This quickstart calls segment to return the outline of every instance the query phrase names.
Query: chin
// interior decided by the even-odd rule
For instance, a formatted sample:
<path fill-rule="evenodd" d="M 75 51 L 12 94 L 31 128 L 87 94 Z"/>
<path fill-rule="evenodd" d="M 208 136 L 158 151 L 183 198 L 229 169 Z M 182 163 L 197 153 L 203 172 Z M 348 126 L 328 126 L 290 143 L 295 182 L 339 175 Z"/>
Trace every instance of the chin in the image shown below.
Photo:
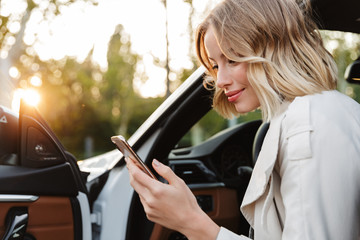
<path fill-rule="evenodd" d="M 257 106 L 243 106 L 245 105 L 237 106 L 235 103 L 235 108 L 238 113 L 241 114 L 245 114 L 253 111 L 257 109 L 259 107 Z"/>

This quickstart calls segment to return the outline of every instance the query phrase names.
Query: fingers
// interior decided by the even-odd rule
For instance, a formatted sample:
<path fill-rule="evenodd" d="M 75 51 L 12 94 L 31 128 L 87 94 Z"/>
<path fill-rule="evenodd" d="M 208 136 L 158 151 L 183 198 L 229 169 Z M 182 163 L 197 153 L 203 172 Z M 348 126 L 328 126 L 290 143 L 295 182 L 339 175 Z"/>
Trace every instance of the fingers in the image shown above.
<path fill-rule="evenodd" d="M 130 159 L 126 159 L 126 165 L 128 169 L 130 178 L 130 182 L 131 186 L 135 189 L 135 191 L 139 193 L 139 195 L 143 195 L 147 193 L 145 192 L 148 192 L 148 189 L 147 189 L 149 185 L 154 180 L 151 178 L 145 173 Z"/>
<path fill-rule="evenodd" d="M 158 190 L 166 186 L 166 185 L 157 180 L 155 180 L 142 171 L 132 160 L 126 158 L 127 167 L 129 171 L 130 181 L 131 185 L 138 194 L 141 202 L 143 206 L 148 219 L 153 221 L 154 220 L 152 212 L 155 207 L 156 209 L 156 205 L 158 198 L 158 193 L 162 190 Z"/>
<path fill-rule="evenodd" d="M 169 185 L 161 182 L 150 177 L 145 173 L 130 159 L 126 159 L 127 167 L 129 171 L 130 177 L 130 183 L 137 193 L 143 197 L 148 203 L 153 198 L 157 199 L 171 186 L 178 188 L 183 188 L 187 186 L 181 178 L 180 178 L 167 166 L 154 159 L 152 164 L 156 172 L 169 182 Z"/>
<path fill-rule="evenodd" d="M 152 163 L 153 167 L 158 174 L 160 175 L 169 182 L 170 185 L 175 185 L 175 186 L 183 183 L 182 179 L 179 178 L 171 169 L 171 168 L 159 162 L 158 160 L 154 159 Z"/>

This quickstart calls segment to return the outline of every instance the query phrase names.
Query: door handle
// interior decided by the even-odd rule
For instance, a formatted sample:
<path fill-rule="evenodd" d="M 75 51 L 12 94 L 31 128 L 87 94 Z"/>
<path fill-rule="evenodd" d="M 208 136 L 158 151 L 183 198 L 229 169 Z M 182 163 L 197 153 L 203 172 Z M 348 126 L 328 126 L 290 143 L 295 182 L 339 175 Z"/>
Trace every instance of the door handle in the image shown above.
<path fill-rule="evenodd" d="M 5 233 L 2 239 L 3 240 L 23 240 L 25 235 L 28 222 L 28 212 L 27 208 L 21 207 L 19 208 L 11 208 L 8 213 L 6 219 L 5 224 L 6 222 L 6 228 Z"/>

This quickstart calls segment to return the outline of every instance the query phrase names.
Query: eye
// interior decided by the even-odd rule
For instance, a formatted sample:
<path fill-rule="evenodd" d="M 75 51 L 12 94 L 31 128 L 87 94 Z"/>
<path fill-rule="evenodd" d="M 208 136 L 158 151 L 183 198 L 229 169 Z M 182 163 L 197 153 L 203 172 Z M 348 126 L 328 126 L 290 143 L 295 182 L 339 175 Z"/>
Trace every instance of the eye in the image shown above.
<path fill-rule="evenodd" d="M 233 64 L 238 63 L 232 60 L 228 59 L 228 63 L 231 64 Z"/>

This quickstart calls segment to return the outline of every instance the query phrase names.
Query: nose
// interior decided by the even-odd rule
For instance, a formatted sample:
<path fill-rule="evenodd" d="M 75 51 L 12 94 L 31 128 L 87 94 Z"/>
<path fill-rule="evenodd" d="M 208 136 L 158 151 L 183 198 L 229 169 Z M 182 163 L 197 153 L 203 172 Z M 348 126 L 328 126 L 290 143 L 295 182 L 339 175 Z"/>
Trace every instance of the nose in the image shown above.
<path fill-rule="evenodd" d="M 227 70 L 219 66 L 218 69 L 217 73 L 216 86 L 219 88 L 224 88 L 228 85 L 231 84 L 231 78 L 230 78 Z"/>

